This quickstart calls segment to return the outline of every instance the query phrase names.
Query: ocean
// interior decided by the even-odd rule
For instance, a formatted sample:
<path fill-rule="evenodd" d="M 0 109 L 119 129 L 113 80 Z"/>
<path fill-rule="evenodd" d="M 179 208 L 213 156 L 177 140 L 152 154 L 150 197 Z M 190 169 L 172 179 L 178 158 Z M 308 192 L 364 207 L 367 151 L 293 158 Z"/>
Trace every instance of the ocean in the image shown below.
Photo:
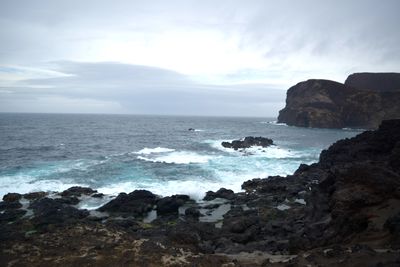
<path fill-rule="evenodd" d="M 199 201 L 209 189 L 215 191 L 222 187 L 240 191 L 242 182 L 254 178 L 265 178 L 272 175 L 291 175 L 301 163 L 309 164 L 317 161 L 321 151 L 337 140 L 355 136 L 361 130 L 344 129 L 340 130 L 291 127 L 276 123 L 274 118 L 195 117 L 175 116 L 66 114 L 17 114 L 1 113 L 0 118 L 0 197 L 9 192 L 25 193 L 35 191 L 61 191 L 75 185 L 90 187 L 110 196 L 123 192 L 130 192 L 136 189 L 146 189 L 163 196 L 175 194 L 187 194 Z M 223 148 L 221 142 L 245 137 L 246 136 L 261 136 L 273 139 L 275 145 L 267 148 L 254 147 L 244 152 Z M 196 131 L 188 131 L 192 127 Z"/>

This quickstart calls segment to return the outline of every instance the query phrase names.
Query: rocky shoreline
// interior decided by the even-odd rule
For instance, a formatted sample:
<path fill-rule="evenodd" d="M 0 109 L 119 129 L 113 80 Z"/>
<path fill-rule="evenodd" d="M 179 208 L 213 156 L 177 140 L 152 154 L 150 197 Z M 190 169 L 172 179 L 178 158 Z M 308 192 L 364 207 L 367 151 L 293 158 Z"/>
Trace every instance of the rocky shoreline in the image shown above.
<path fill-rule="evenodd" d="M 216 192 L 208 192 L 202 202 L 196 202 L 185 195 L 161 197 L 145 190 L 136 190 L 128 194 L 122 193 L 96 210 L 87 210 L 78 208 L 81 202 L 89 199 L 104 200 L 105 196 L 90 188 L 74 187 L 59 193 L 40 192 L 25 194 L 8 193 L 0 204 L 0 266 L 239 266 L 400 266 L 400 120 L 389 120 L 382 123 L 378 130 L 365 132 L 351 139 L 340 140 L 321 153 L 319 162 L 311 165 L 301 165 L 293 175 L 250 180 L 242 184 L 243 192 L 235 193 L 231 190 L 222 188 Z"/>

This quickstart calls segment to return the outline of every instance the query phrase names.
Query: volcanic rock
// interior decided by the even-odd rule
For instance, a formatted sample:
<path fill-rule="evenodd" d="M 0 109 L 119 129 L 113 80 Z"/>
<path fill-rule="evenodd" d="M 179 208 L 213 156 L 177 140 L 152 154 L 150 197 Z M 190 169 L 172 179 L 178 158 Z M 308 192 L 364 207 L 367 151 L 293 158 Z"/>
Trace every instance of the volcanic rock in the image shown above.
<path fill-rule="evenodd" d="M 272 145 L 274 143 L 271 139 L 263 137 L 255 137 L 249 136 L 247 137 L 246 137 L 242 140 L 235 140 L 231 142 L 222 142 L 221 145 L 226 148 L 233 148 L 234 150 L 250 148 L 250 147 L 255 146 L 267 147 Z"/>
<path fill-rule="evenodd" d="M 157 214 L 178 214 L 178 210 L 180 206 L 181 206 L 190 199 L 189 196 L 185 195 L 172 195 L 174 196 L 166 197 L 162 198 L 157 201 L 157 205 L 156 210 L 157 210 Z"/>
<path fill-rule="evenodd" d="M 148 211 L 152 210 L 153 206 L 156 204 L 157 196 L 149 191 L 145 190 L 136 190 L 128 194 L 124 193 L 120 193 L 117 197 L 104 205 L 97 210 L 104 212 L 105 211 L 111 213 L 119 213 L 123 215 L 140 216 L 144 216 Z"/>
<path fill-rule="evenodd" d="M 382 120 L 400 118 L 400 86 L 398 86 L 397 78 L 399 74 L 394 75 L 394 79 L 389 75 L 376 76 L 371 74 L 354 75 L 349 76 L 348 81 L 344 84 L 328 80 L 318 80 L 314 79 L 301 82 L 292 87 L 287 91 L 286 106 L 279 113 L 278 122 L 290 125 L 304 127 L 331 128 L 377 128 Z M 376 82 L 383 80 L 388 82 L 379 87 Z M 371 90 L 367 88 L 380 88 Z M 371 80 L 371 84 L 367 83 Z"/>
<path fill-rule="evenodd" d="M 344 84 L 348 86 L 363 90 L 382 92 L 400 91 L 400 73 L 355 73 L 348 76 Z"/>

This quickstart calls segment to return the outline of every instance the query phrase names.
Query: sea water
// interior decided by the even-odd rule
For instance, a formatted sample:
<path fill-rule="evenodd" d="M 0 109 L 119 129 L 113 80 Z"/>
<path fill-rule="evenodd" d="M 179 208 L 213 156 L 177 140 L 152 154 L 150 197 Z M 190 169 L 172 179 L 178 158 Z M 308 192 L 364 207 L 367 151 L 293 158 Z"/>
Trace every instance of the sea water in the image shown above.
<path fill-rule="evenodd" d="M 196 199 L 201 199 L 208 190 L 217 190 L 222 187 L 240 191 L 242 182 L 254 178 L 265 178 L 272 175 L 285 176 L 294 172 L 302 162 L 308 164 L 318 161 L 320 152 L 339 139 L 355 136 L 361 130 L 343 130 L 300 128 L 275 123 L 273 118 L 195 117 L 173 116 L 113 115 L 62 114 L 15 114 L 1 113 L 0 118 L 0 197 L 9 192 L 25 193 L 35 191 L 60 191 L 76 185 L 90 187 L 108 195 L 113 195 L 123 192 L 130 192 L 136 189 L 146 189 L 162 196 L 177 194 L 187 194 Z M 275 145 L 267 148 L 254 147 L 242 152 L 223 148 L 220 142 L 238 139 L 246 136 L 261 136 L 273 139 Z M 196 129 L 189 132 L 189 128 Z"/>

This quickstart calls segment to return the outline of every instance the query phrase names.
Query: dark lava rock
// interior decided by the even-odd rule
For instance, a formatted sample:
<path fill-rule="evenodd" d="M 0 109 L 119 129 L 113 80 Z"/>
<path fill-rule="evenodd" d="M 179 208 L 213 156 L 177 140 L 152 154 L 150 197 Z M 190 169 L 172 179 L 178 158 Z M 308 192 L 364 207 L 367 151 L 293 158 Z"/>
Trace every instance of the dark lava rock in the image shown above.
<path fill-rule="evenodd" d="M 377 128 L 383 120 L 400 118 L 400 90 L 388 92 L 366 90 L 357 88 L 347 85 L 336 82 L 327 80 L 317 80 L 313 79 L 298 83 L 287 90 L 286 107 L 279 112 L 278 122 L 290 125 L 304 127 L 333 128 L 342 128 L 346 127 L 363 128 Z"/>
<path fill-rule="evenodd" d="M 9 209 L 2 213 L 0 213 L 0 223 L 5 222 L 7 223 L 12 222 L 18 219 L 24 215 L 25 215 L 27 211 L 26 210 L 16 209 Z"/>
<path fill-rule="evenodd" d="M 65 197 L 57 199 L 55 200 L 58 201 L 60 203 L 70 205 L 77 205 L 80 201 L 77 197 L 73 196 L 69 196 L 71 197 Z"/>
<path fill-rule="evenodd" d="M 229 189 L 221 188 L 216 192 L 210 191 L 207 192 L 205 197 L 202 199 L 208 201 L 212 200 L 216 198 L 222 198 L 230 200 L 231 199 L 235 198 L 235 195 L 233 191 Z"/>
<path fill-rule="evenodd" d="M 257 146 L 266 147 L 273 145 L 273 141 L 271 139 L 263 137 L 255 137 L 249 136 L 247 137 L 246 137 L 242 140 L 235 140 L 231 142 L 222 142 L 221 145 L 226 148 L 232 148 L 235 150 L 249 148 L 253 146 Z"/>
<path fill-rule="evenodd" d="M 3 201 L 8 202 L 12 202 L 19 201 L 21 199 L 22 195 L 17 193 L 9 193 L 3 196 Z"/>
<path fill-rule="evenodd" d="M 24 198 L 30 200 L 36 200 L 44 197 L 48 194 L 47 193 L 42 191 L 40 192 L 35 192 L 27 193 L 23 195 Z"/>
<path fill-rule="evenodd" d="M 63 203 L 57 199 L 43 198 L 38 200 L 37 200 L 30 204 L 30 208 L 33 209 L 34 213 L 33 223 L 40 227 L 45 227 L 50 224 L 61 225 L 67 225 L 72 223 L 76 223 L 77 221 L 86 217 L 90 214 L 87 210 L 80 210 Z"/>
<path fill-rule="evenodd" d="M 92 195 L 91 196 L 91 197 L 96 198 L 100 198 L 104 197 L 104 194 L 102 193 L 96 193 Z"/>
<path fill-rule="evenodd" d="M 136 190 L 128 194 L 124 193 L 120 193 L 117 197 L 104 205 L 97 210 L 104 212 L 117 213 L 124 215 L 140 216 L 144 216 L 148 211 L 152 210 L 153 206 L 156 204 L 157 196 L 149 191 L 145 190 Z"/>
<path fill-rule="evenodd" d="M 11 202 L 7 202 L 3 201 L 4 202 L 0 202 L 0 210 L 9 210 L 18 209 L 22 207 L 22 204 L 18 201 Z"/>
<path fill-rule="evenodd" d="M 392 248 L 396 249 L 400 249 L 400 213 L 398 213 L 393 216 L 387 219 L 387 220 L 384 225 L 385 228 L 389 230 L 391 234 Z"/>
<path fill-rule="evenodd" d="M 97 191 L 92 189 L 88 187 L 85 187 L 75 186 L 66 190 L 61 193 L 61 196 L 66 197 L 72 196 L 79 197 L 82 195 L 90 195 L 96 193 L 97 193 Z"/>
<path fill-rule="evenodd" d="M 200 211 L 196 208 L 194 207 L 190 207 L 186 209 L 185 212 L 186 217 L 195 218 L 197 218 L 201 216 L 201 215 Z"/>
<path fill-rule="evenodd" d="M 229 232 L 236 233 L 244 233 L 250 226 L 255 225 L 259 222 L 259 218 L 255 216 L 249 217 L 245 216 L 247 217 L 230 218 L 229 220 L 224 221 L 223 228 L 226 228 Z"/>
<path fill-rule="evenodd" d="M 172 213 L 177 215 L 179 207 L 181 206 L 190 199 L 189 196 L 185 195 L 172 195 L 174 196 L 165 197 L 158 200 L 157 201 L 157 205 L 156 209 L 158 215 L 168 214 L 172 214 Z"/>
<path fill-rule="evenodd" d="M 345 85 L 359 89 L 373 91 L 381 92 L 396 91 L 400 91 L 400 73 L 355 73 L 348 76 L 345 82 Z"/>
<path fill-rule="evenodd" d="M 376 207 L 390 207 L 393 199 L 400 200 L 400 173 L 390 165 L 390 158 L 400 139 L 400 120 L 390 120 L 383 122 L 377 131 L 367 131 L 353 138 L 339 141 L 332 145 L 329 149 L 322 152 L 320 158 L 320 162 L 314 166 L 327 173 L 318 183 L 312 186 L 313 189 L 308 197 L 306 211 L 307 216 L 306 233 L 312 241 L 318 243 L 317 239 L 327 243 L 341 242 L 352 239 L 355 235 L 368 235 L 368 229 L 379 228 L 371 218 L 378 218 L 382 221 L 386 220 L 389 213 L 384 211 L 380 212 L 375 211 Z"/>

